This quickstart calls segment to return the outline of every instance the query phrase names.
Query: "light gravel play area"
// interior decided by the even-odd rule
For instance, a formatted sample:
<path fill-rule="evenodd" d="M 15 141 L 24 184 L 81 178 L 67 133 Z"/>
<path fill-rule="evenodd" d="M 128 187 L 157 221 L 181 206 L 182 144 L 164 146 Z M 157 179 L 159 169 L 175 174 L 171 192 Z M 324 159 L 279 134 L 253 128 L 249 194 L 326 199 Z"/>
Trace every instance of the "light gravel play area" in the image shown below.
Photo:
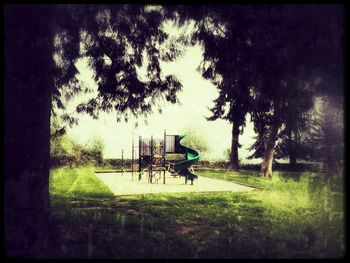
<path fill-rule="evenodd" d="M 184 177 L 174 177 L 169 174 L 171 173 L 166 173 L 165 184 L 163 184 L 163 174 L 158 183 L 150 184 L 147 179 L 147 175 L 143 175 L 142 179 L 138 181 L 138 174 L 134 172 L 133 181 L 131 172 L 125 172 L 123 173 L 95 173 L 98 178 L 109 187 L 112 192 L 116 195 L 146 194 L 155 193 L 164 193 L 187 192 L 201 192 L 224 191 L 230 191 L 234 192 L 255 190 L 253 188 L 249 187 L 226 181 L 208 178 L 198 175 L 198 179 L 195 180 L 192 186 L 189 180 L 186 185 Z"/>

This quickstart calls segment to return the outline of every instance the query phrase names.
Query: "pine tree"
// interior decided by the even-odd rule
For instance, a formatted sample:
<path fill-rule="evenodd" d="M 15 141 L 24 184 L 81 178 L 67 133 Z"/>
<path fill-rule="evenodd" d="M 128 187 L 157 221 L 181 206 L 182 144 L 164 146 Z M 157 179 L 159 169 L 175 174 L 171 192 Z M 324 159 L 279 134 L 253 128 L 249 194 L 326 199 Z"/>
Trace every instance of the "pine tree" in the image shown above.
<path fill-rule="evenodd" d="M 98 85 L 98 96 L 78 107 L 77 112 L 86 112 L 97 118 L 99 110 L 110 111 L 114 108 L 118 118 L 150 113 L 157 99 L 163 98 L 172 103 L 177 103 L 177 93 L 181 88 L 180 82 L 173 76 L 163 76 L 159 64 L 160 59 L 171 60 L 178 55 L 176 48 L 166 48 L 167 35 L 162 29 L 163 16 L 160 10 L 153 10 L 141 5 L 8 5 L 5 8 L 5 149 L 5 222 L 6 250 L 7 256 L 28 258 L 53 256 L 56 241 L 55 232 L 51 227 L 49 188 L 50 142 L 50 116 L 54 109 L 64 107 L 63 96 L 73 96 L 85 90 L 76 79 L 78 71 L 75 64 L 79 58 L 88 57 L 89 65 L 95 72 L 95 79 Z M 136 68 L 143 66 L 142 60 L 144 54 L 149 58 L 146 80 L 140 80 Z M 64 119 L 72 124 L 77 121 L 70 116 L 64 114 Z"/>

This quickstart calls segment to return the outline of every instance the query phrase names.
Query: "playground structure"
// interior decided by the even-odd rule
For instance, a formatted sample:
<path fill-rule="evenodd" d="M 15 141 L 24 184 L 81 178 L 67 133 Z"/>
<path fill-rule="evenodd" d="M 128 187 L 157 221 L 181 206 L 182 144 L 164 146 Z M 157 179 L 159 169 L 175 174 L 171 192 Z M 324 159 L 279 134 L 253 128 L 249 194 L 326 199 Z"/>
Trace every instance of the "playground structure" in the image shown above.
<path fill-rule="evenodd" d="M 163 184 L 165 184 L 166 172 L 170 172 L 171 176 L 184 176 L 186 185 L 189 179 L 192 186 L 194 180 L 199 177 L 193 172 L 192 165 L 199 160 L 199 153 L 196 151 L 181 144 L 180 142 L 186 135 L 167 135 L 165 130 L 163 139 L 154 139 L 152 135 L 150 139 L 139 137 L 138 145 L 134 146 L 134 141 L 132 141 L 132 158 L 131 165 L 132 181 L 134 178 L 134 173 L 138 176 L 138 180 L 141 180 L 142 176 L 147 176 L 149 183 L 158 183 L 161 179 L 163 174 Z M 177 162 L 171 162 L 166 159 L 166 154 L 184 154 L 185 159 Z"/>

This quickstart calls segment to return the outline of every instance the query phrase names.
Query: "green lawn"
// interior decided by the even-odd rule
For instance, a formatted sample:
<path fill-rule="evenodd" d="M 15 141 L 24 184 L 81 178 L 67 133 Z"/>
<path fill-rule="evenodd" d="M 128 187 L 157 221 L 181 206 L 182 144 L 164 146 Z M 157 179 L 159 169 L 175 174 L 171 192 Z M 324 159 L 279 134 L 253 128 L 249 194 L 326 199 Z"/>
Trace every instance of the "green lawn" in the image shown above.
<path fill-rule="evenodd" d="M 62 169 L 51 170 L 50 187 L 53 216 L 58 230 L 58 239 L 61 257 L 103 258 L 184 258 L 216 258 L 301 258 L 342 257 L 344 252 L 343 209 L 343 196 L 330 190 L 317 175 L 309 173 L 296 174 L 290 173 L 277 173 L 275 178 L 268 180 L 257 177 L 255 172 L 232 173 L 221 171 L 206 171 L 198 172 L 199 175 L 247 184 L 259 188 L 260 190 L 244 193 L 188 193 L 141 195 L 114 197 L 108 188 L 94 176 L 92 168 Z"/>
<path fill-rule="evenodd" d="M 58 197 L 58 198 L 63 197 L 96 198 L 113 197 L 113 194 L 106 185 L 99 180 L 93 173 L 94 169 L 93 167 L 85 167 L 87 168 L 71 169 L 65 168 L 55 169 L 51 171 L 50 182 L 50 193 L 53 198 Z"/>

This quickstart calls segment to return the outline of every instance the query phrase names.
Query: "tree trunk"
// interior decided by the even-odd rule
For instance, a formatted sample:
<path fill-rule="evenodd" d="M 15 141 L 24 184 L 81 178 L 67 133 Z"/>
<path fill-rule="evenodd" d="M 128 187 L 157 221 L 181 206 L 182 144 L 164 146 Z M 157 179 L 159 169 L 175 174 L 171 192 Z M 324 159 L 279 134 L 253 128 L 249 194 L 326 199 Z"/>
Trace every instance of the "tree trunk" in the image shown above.
<path fill-rule="evenodd" d="M 292 133 L 293 135 L 292 129 L 289 129 L 288 149 L 288 152 L 290 164 L 291 169 L 296 167 L 297 160 L 296 162 L 296 154 L 295 150 L 296 142 L 296 138 L 294 135 L 294 142 L 293 140 Z"/>
<path fill-rule="evenodd" d="M 233 171 L 239 171 L 239 160 L 238 155 L 239 137 L 239 126 L 235 124 L 237 122 L 234 122 L 232 130 L 232 137 L 231 146 L 230 163 L 231 161 L 230 167 L 229 169 Z"/>
<path fill-rule="evenodd" d="M 297 164 L 297 162 L 295 152 L 294 150 L 290 150 L 289 155 L 290 166 L 291 168 L 295 168 Z"/>
<path fill-rule="evenodd" d="M 260 176 L 265 177 L 272 177 L 272 172 L 273 154 L 277 138 L 278 130 L 280 125 L 276 123 L 273 123 L 270 128 L 270 131 L 269 136 L 266 142 L 265 143 L 265 150 L 263 158 L 263 161 L 261 165 Z"/>
<path fill-rule="evenodd" d="M 54 8 L 45 6 L 18 5 L 5 7 L 5 119 L 5 225 L 6 253 L 8 257 L 23 258 L 43 257 L 47 256 L 49 227 L 49 169 L 51 90 L 53 85 L 52 70 L 52 29 L 49 22 L 51 17 L 50 12 Z"/>

